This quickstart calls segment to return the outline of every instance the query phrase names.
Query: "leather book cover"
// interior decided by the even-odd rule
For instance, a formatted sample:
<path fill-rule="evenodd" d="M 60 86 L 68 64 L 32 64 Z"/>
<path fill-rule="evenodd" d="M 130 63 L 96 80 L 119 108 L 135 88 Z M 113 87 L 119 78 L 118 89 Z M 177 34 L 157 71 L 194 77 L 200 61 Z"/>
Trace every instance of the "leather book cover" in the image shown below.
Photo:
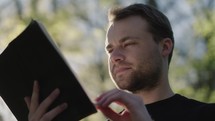
<path fill-rule="evenodd" d="M 3 99 L 7 105 L 18 121 L 28 121 L 28 110 L 24 100 L 24 96 L 31 96 L 33 87 L 34 80 L 38 80 L 40 87 L 40 102 L 46 98 L 55 88 L 59 88 L 61 92 L 59 97 L 54 101 L 49 110 L 64 102 L 68 102 L 68 108 L 62 113 L 55 118 L 54 121 L 77 121 L 82 119 L 92 114 L 97 112 L 95 107 L 82 87 L 79 82 L 77 78 L 62 55 L 60 51 L 54 42 L 49 35 L 44 26 L 40 23 L 34 20 L 32 20 L 25 30 L 13 40 L 9 43 L 5 50 L 1 53 L 0 58 L 0 94 Z"/>

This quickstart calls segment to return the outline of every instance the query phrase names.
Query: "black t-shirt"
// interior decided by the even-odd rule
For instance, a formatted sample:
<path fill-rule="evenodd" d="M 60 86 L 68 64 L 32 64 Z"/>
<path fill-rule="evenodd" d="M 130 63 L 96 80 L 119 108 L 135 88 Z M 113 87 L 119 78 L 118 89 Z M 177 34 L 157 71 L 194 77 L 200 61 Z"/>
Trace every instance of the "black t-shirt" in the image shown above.
<path fill-rule="evenodd" d="M 175 95 L 167 99 L 162 100 L 154 103 L 148 104 L 146 106 L 149 113 L 153 119 L 155 121 L 215 121 L 215 103 L 211 104 L 201 102 L 191 99 L 189 99 L 185 97 L 178 94 L 175 94 Z"/>

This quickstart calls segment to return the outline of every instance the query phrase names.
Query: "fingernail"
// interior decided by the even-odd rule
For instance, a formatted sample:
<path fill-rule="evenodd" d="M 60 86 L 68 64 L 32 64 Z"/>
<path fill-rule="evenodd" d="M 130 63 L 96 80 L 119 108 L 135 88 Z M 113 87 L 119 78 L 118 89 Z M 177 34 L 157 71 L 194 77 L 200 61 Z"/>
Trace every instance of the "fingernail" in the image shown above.
<path fill-rule="evenodd" d="M 54 91 L 55 94 L 59 94 L 60 93 L 60 89 L 58 88 L 57 87 Z"/>
<path fill-rule="evenodd" d="M 34 82 L 34 86 L 39 87 L 38 81 L 36 79 Z"/>
<path fill-rule="evenodd" d="M 34 83 L 35 87 L 37 85 L 37 81 L 35 79 Z"/>
<path fill-rule="evenodd" d="M 62 105 L 61 103 L 61 108 L 65 109 L 66 107 L 67 109 L 68 105 L 67 103 L 63 103 Z"/>

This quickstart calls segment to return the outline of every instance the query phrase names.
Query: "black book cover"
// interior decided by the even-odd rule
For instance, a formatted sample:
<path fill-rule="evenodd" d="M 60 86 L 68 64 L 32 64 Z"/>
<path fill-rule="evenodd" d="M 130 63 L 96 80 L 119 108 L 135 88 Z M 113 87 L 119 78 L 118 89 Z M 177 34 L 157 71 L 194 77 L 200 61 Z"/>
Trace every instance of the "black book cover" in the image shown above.
<path fill-rule="evenodd" d="M 51 109 L 64 102 L 68 102 L 68 108 L 62 113 L 55 118 L 54 121 L 77 121 L 96 112 L 96 109 L 83 89 L 75 75 L 69 67 L 56 45 L 53 42 L 43 25 L 33 19 L 31 22 L 23 32 L 12 41 L 9 44 L 4 51 L 0 54 L 0 94 L 3 99 L 18 121 L 27 121 L 28 114 L 28 110 L 24 100 L 24 96 L 31 96 L 33 87 L 34 80 L 38 80 L 40 87 L 40 101 L 44 100 L 55 88 L 59 88 L 61 92 L 60 96 L 56 100 L 50 107 Z"/>

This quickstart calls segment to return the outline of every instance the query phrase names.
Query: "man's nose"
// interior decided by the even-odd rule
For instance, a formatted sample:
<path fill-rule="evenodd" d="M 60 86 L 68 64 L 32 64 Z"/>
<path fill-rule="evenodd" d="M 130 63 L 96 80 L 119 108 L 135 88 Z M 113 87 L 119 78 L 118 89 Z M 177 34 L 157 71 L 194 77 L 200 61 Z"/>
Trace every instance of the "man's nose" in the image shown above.
<path fill-rule="evenodd" d="M 117 49 L 113 50 L 113 51 L 110 56 L 110 59 L 112 63 L 118 63 L 126 58 L 125 57 L 125 56 L 122 50 L 118 49 Z"/>

